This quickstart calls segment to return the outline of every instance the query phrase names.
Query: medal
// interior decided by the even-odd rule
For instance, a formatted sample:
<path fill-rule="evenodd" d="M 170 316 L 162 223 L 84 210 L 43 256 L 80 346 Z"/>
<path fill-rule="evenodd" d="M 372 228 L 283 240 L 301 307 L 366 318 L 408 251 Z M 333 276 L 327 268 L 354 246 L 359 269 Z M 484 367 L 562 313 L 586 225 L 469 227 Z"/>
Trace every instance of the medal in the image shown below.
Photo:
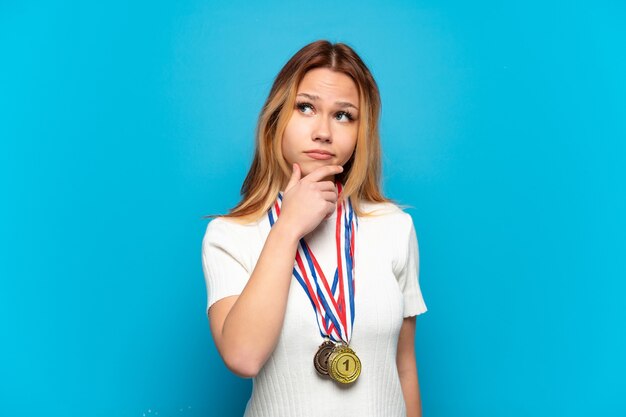
<path fill-rule="evenodd" d="M 316 370 L 320 376 L 329 376 L 328 367 L 328 359 L 332 352 L 335 347 L 334 343 L 330 341 L 326 341 L 319 346 L 318 350 L 314 356 L 314 366 Z"/>
<path fill-rule="evenodd" d="M 348 384 L 356 380 L 361 373 L 361 363 L 357 355 L 348 345 L 351 338 L 355 312 L 354 297 L 354 259 L 355 237 L 358 226 L 358 219 L 354 212 L 350 198 L 337 205 L 337 214 L 335 232 L 337 266 L 332 284 L 326 278 L 314 255 L 304 238 L 300 239 L 294 262 L 293 275 L 300 284 L 307 295 L 313 307 L 320 335 L 327 340 L 320 345 L 313 358 L 313 365 L 320 376 L 329 376 L 337 382 Z M 275 221 L 279 216 L 282 203 L 283 193 L 279 192 L 277 200 L 268 211 L 270 226 L 274 225 Z M 337 190 L 341 194 L 342 184 L 336 181 Z"/>
<path fill-rule="evenodd" d="M 349 384 L 355 381 L 361 373 L 361 364 L 360 360 L 354 351 L 349 346 L 341 344 L 338 344 L 333 350 L 328 360 L 328 372 L 330 377 L 336 381 L 345 384 Z"/>

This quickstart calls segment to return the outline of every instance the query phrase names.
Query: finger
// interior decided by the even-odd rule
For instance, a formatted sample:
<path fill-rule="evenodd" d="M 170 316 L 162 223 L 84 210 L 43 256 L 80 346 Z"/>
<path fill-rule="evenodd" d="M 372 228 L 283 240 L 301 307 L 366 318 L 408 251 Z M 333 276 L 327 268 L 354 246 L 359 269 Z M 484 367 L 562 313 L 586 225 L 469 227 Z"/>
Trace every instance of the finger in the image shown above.
<path fill-rule="evenodd" d="M 336 206 L 333 206 L 333 209 L 328 212 L 325 217 L 325 219 L 327 219 L 331 217 L 336 210 Z"/>
<path fill-rule="evenodd" d="M 296 184 L 301 178 L 301 173 L 299 165 L 295 162 L 292 166 L 292 173 L 288 183 L 285 188 L 285 192 L 286 192 Z"/>
<path fill-rule="evenodd" d="M 334 182 L 330 181 L 322 181 L 315 183 L 316 190 L 317 189 L 321 191 L 337 191 L 336 186 Z"/>
<path fill-rule="evenodd" d="M 311 182 L 318 182 L 325 178 L 329 176 L 338 174 L 344 171 L 342 165 L 326 165 L 316 169 L 303 178 Z"/>
<path fill-rule="evenodd" d="M 336 192 L 328 191 L 324 191 L 321 195 L 324 200 L 335 203 L 337 201 L 338 197 L 337 193 Z"/>

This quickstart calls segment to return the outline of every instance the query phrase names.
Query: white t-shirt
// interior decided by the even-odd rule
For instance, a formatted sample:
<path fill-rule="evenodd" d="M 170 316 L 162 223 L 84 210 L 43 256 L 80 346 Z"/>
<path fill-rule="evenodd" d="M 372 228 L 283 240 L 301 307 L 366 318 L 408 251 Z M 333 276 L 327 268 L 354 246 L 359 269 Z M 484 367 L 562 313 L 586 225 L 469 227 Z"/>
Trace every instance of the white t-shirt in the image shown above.
<path fill-rule="evenodd" d="M 375 217 L 360 217 L 355 244 L 355 319 L 350 346 L 360 358 L 362 367 L 360 377 L 353 383 L 346 386 L 318 375 L 313 365 L 313 357 L 322 341 L 312 305 L 298 281 L 292 276 L 283 326 L 275 350 L 253 381 L 253 390 L 245 412 L 245 417 L 304 417 L 336 414 L 345 417 L 379 416 L 384 417 L 406 416 L 406 408 L 397 371 L 396 358 L 399 332 L 404 318 L 427 312 L 418 281 L 419 260 L 417 238 L 411 216 L 392 203 L 361 202 L 365 211 L 377 210 Z M 202 259 L 207 291 L 207 311 L 212 304 L 224 297 L 241 294 L 255 266 L 270 230 L 269 220 L 265 215 L 259 221 L 242 225 L 224 218 L 216 218 L 208 224 L 202 246 Z M 319 263 L 326 277 L 333 277 L 337 265 L 334 231 L 336 214 L 332 215 L 304 237 Z"/>

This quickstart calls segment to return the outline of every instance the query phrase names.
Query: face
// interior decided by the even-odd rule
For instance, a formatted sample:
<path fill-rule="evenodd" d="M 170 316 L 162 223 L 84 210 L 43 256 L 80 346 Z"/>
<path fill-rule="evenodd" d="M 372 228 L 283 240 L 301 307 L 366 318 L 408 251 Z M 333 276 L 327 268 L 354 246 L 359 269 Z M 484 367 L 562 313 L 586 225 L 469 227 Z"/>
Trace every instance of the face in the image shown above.
<path fill-rule="evenodd" d="M 290 168 L 294 162 L 299 164 L 303 178 L 317 168 L 326 165 L 344 165 L 351 157 L 356 145 L 358 129 L 359 105 L 359 98 L 356 84 L 350 77 L 343 73 L 333 71 L 327 68 L 316 68 L 307 72 L 298 87 L 295 106 L 282 138 L 282 153 Z M 335 180 L 331 175 L 323 180 Z M 312 151 L 322 151 L 321 155 Z"/>

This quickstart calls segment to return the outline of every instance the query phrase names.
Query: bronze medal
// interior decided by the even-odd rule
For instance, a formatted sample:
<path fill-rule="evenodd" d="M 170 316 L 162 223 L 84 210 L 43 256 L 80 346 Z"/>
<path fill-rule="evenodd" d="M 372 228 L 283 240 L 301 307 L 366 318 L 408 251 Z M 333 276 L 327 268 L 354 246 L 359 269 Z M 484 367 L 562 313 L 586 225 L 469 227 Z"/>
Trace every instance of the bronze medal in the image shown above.
<path fill-rule="evenodd" d="M 327 340 L 319 346 L 318 350 L 314 356 L 314 366 L 319 375 L 324 376 L 328 376 L 328 359 L 332 352 L 335 346 L 333 342 Z"/>
<path fill-rule="evenodd" d="M 349 384 L 355 381 L 361 373 L 361 364 L 360 360 L 354 351 L 348 346 L 344 344 L 338 344 L 333 350 L 328 360 L 328 372 L 330 377 L 336 381 L 345 384 Z"/>

